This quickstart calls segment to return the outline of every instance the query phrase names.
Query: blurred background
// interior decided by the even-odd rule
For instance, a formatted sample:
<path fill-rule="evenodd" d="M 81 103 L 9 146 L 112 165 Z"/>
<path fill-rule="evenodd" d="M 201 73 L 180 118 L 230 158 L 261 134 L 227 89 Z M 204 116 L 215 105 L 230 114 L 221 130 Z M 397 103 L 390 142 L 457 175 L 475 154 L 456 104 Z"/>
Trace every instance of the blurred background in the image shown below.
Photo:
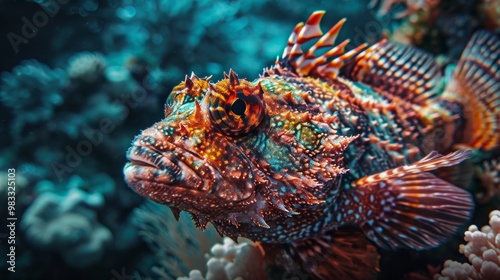
<path fill-rule="evenodd" d="M 231 68 L 243 77 L 253 80 L 281 54 L 289 35 L 296 23 L 303 21 L 315 10 L 327 10 L 322 23 L 324 31 L 343 17 L 348 18 L 339 39 L 351 38 L 350 49 L 365 42 L 374 43 L 383 37 L 420 47 L 436 56 L 445 73 L 454 65 L 467 41 L 474 31 L 483 28 L 497 33 L 500 25 L 500 0 L 467 0 L 387 1 L 348 0 L 302 1 L 283 0 L 223 1 L 195 0 L 0 0 L 0 222 L 0 279 L 177 279 L 195 269 L 206 272 L 209 249 L 222 239 L 211 228 L 200 234 L 188 218 L 182 215 L 180 223 L 175 221 L 168 209 L 145 201 L 126 187 L 122 172 L 126 151 L 135 135 L 163 117 L 164 103 L 172 88 L 193 71 L 200 77 L 213 75 L 215 81 Z M 456 239 L 431 252 L 399 252 L 382 256 L 380 279 L 399 279 L 417 272 L 423 277 L 429 277 L 429 265 L 438 266 L 447 258 L 460 259 L 457 249 L 463 239 L 460 233 Z M 498 198 L 477 187 L 468 187 L 482 199 L 475 222 L 485 225 L 488 211 L 499 207 Z M 8 210 L 8 180 L 15 176 L 15 204 Z M 12 245 L 9 238 L 15 232 L 15 274 L 8 271 Z M 272 268 L 270 274 L 281 280 L 280 268 Z M 10 224 L 9 218 L 17 218 L 13 231 L 2 224 Z"/>

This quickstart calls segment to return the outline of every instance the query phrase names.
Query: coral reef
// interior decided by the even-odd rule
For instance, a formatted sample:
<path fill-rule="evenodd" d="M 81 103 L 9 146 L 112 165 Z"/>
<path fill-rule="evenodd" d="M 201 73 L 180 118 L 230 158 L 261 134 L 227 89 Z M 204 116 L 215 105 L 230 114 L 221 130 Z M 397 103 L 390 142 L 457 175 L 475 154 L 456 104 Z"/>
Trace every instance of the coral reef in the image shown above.
<path fill-rule="evenodd" d="M 122 194 L 123 190 L 117 188 L 114 180 L 104 173 L 98 173 L 92 178 L 87 180 L 75 174 L 61 184 L 48 180 L 39 181 L 32 189 L 30 196 L 35 196 L 32 201 L 22 215 L 19 230 L 22 238 L 15 243 L 20 245 L 24 244 L 29 245 L 31 249 L 24 256 L 43 256 L 43 262 L 49 262 L 61 259 L 70 274 L 72 270 L 80 270 L 86 268 L 99 268 L 110 253 L 126 252 L 136 247 L 140 241 L 137 227 L 133 222 L 134 213 L 128 210 L 137 203 L 130 204 L 130 198 Z M 43 267 L 32 270 L 32 275 L 45 274 L 43 275 L 61 274 L 63 270 L 50 270 L 50 267 Z M 116 203 L 114 199 L 123 199 L 123 204 Z M 18 204 L 23 208 L 25 203 L 19 199 Z"/>
<path fill-rule="evenodd" d="M 104 203 L 104 198 L 99 193 L 89 194 L 79 189 L 75 188 L 64 194 L 60 195 L 48 192 L 44 193 L 38 197 L 32 205 L 27 209 L 22 218 L 21 228 L 24 232 L 27 241 L 40 249 L 50 251 L 54 251 L 61 255 L 65 263 L 73 267 L 87 267 L 93 264 L 101 258 L 104 252 L 111 243 L 112 236 L 111 231 L 98 222 L 96 210 L 102 207 Z"/>
<path fill-rule="evenodd" d="M 70 59 L 67 72 L 58 68 L 53 69 L 35 60 L 25 61 L 10 72 L 2 73 L 2 85 L 0 91 L 0 99 L 14 120 L 6 125 L 11 134 L 3 140 L 10 149 L 2 149 L 3 155 L 2 160 L 12 166 L 17 167 L 33 186 L 38 181 L 48 180 L 61 182 L 76 173 L 86 178 L 95 174 L 94 169 L 107 170 L 113 167 L 105 162 L 97 160 L 96 155 L 112 158 L 122 154 L 131 138 L 123 125 L 128 118 L 134 117 L 138 121 L 142 120 L 132 110 L 149 109 L 153 112 L 162 110 L 153 108 L 157 100 L 152 91 L 159 86 L 148 84 L 148 88 L 132 78 L 127 69 L 116 61 L 110 66 L 102 54 L 85 52 L 76 54 Z M 119 168 L 115 167 L 114 179 L 120 181 Z"/>
<path fill-rule="evenodd" d="M 69 59 L 69 64 L 67 70 L 68 75 L 70 79 L 77 80 L 81 80 L 81 82 L 88 84 L 93 84 L 100 81 L 104 76 L 104 72 L 107 66 L 107 62 L 102 54 L 93 52 L 83 52 L 75 55 Z"/>
<path fill-rule="evenodd" d="M 440 274 L 435 274 L 433 280 L 476 279 L 500 279 L 500 210 L 494 210 L 489 215 L 489 225 L 483 226 L 480 231 L 475 225 L 471 225 L 465 233 L 465 240 L 468 243 L 460 245 L 459 251 L 467 257 L 470 263 L 460 263 L 452 260 L 448 260 L 444 263 L 444 267 Z"/>
<path fill-rule="evenodd" d="M 199 270 L 194 270 L 189 273 L 189 277 L 180 277 L 176 280 L 222 280 L 239 279 L 243 280 L 248 279 L 268 279 L 265 270 L 266 265 L 264 257 L 265 254 L 262 249 L 258 244 L 254 243 L 247 239 L 239 238 L 238 244 L 229 238 L 224 236 L 221 244 L 216 244 L 210 249 L 211 255 L 207 262 L 207 270 L 206 277 L 203 277 Z"/>
<path fill-rule="evenodd" d="M 208 227 L 203 233 L 196 228 L 194 223 L 185 212 L 181 213 L 179 221 L 175 220 L 168 207 L 151 202 L 147 202 L 142 206 L 135 210 L 135 223 L 139 229 L 139 233 L 154 253 L 157 263 L 152 267 L 151 272 L 162 279 L 175 279 L 184 275 L 188 274 L 190 270 L 197 269 L 206 272 L 206 261 L 205 256 L 213 245 L 221 241 L 221 238 L 212 226 Z"/>
<path fill-rule="evenodd" d="M 35 60 L 26 60 L 14 68 L 11 73 L 5 72 L 1 74 L 0 100 L 5 106 L 13 111 L 14 117 L 11 126 L 13 130 L 13 135 L 19 137 L 27 125 L 34 126 L 48 121 L 54 117 L 54 112 L 55 108 L 63 103 L 63 87 L 67 84 L 66 73 L 60 69 L 51 69 L 47 66 Z"/>

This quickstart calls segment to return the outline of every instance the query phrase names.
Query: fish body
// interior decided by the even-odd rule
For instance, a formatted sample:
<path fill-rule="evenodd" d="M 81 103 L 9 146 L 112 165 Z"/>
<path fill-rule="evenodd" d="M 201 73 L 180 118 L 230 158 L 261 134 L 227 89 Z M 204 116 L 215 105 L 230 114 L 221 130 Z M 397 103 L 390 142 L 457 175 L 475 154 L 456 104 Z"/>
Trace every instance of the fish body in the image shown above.
<path fill-rule="evenodd" d="M 377 266 L 376 251 L 365 236 L 379 248 L 390 250 L 397 248 L 424 249 L 439 245 L 468 220 L 473 209 L 473 201 L 467 192 L 430 173 L 437 168 L 456 165 L 470 156 L 471 149 L 493 150 L 498 148 L 500 110 L 494 100 L 500 100 L 498 72 L 500 67 L 499 40 L 494 35 L 484 32 L 472 39 L 457 68 L 454 78 L 446 87 L 442 87 L 440 73 L 431 56 L 414 48 L 383 41 L 362 51 L 365 45 L 345 53 L 346 41 L 336 45 L 335 40 L 344 20 L 323 34 L 319 26 L 323 11 L 313 13 L 306 23 L 297 25 L 290 37 L 282 58 L 251 83 L 231 70 L 216 84 L 209 78 L 200 78 L 193 74 L 173 89 L 165 104 L 165 118 L 138 135 L 126 155 L 130 162 L 124 168 L 126 182 L 140 195 L 169 206 L 176 217 L 183 211 L 191 213 L 196 225 L 203 229 L 210 221 L 220 233 L 235 238 L 241 236 L 268 244 L 287 244 L 288 251 L 299 263 L 310 256 L 331 248 L 332 243 L 342 244 L 320 262 L 328 264 L 304 268 L 318 278 L 328 279 L 331 271 L 336 271 L 339 278 L 373 274 Z M 340 256 L 348 256 L 351 262 L 362 267 L 352 272 L 345 268 L 337 268 Z M 345 234 L 344 228 L 353 226 L 363 233 Z M 324 46 L 331 49 L 318 57 L 314 52 Z M 474 88 L 474 102 L 463 101 Z M 316 40 L 306 52 L 301 49 L 302 45 Z M 457 143 L 470 149 L 456 149 Z"/>

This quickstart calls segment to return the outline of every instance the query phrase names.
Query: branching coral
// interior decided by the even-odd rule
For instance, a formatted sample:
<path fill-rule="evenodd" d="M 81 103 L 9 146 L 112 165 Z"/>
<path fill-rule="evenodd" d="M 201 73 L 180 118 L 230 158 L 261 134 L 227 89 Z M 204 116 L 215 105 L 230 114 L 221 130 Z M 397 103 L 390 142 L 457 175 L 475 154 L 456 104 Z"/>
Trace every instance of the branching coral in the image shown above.
<path fill-rule="evenodd" d="M 204 278 L 199 270 L 194 270 L 190 272 L 189 277 L 181 277 L 177 280 L 226 280 L 239 279 L 243 280 L 250 279 L 266 279 L 264 253 L 259 245 L 241 237 L 238 244 L 229 238 L 224 237 L 223 244 L 217 244 L 212 247 L 211 252 L 212 255 L 208 261 L 207 264 L 208 271 L 205 278 Z"/>
<path fill-rule="evenodd" d="M 460 245 L 459 251 L 468 258 L 470 263 L 460 263 L 455 261 L 447 260 L 444 264 L 444 268 L 441 273 L 434 276 L 434 280 L 451 280 L 482 279 L 486 280 L 491 279 L 500 279 L 500 210 L 494 210 L 489 215 L 489 224 L 481 228 L 480 232 L 476 225 L 471 225 L 465 233 L 465 240 L 469 243 Z"/>
<path fill-rule="evenodd" d="M 147 202 L 145 205 L 137 209 L 135 213 L 136 218 L 135 222 L 139 228 L 139 233 L 154 252 L 155 256 L 158 261 L 158 265 L 152 268 L 152 272 L 164 279 L 173 279 L 188 274 L 190 270 L 195 269 L 206 271 L 206 263 L 205 254 L 210 251 L 211 246 L 222 240 L 213 227 L 209 227 L 203 232 L 198 230 L 185 212 L 181 213 L 179 221 L 176 221 L 166 206 Z"/>

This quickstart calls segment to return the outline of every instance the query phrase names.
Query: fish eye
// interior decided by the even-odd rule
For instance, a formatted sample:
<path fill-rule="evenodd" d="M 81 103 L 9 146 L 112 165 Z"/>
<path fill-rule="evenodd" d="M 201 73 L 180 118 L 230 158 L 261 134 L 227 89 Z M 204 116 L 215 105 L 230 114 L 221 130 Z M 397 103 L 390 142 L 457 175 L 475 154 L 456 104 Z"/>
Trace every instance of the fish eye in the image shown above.
<path fill-rule="evenodd" d="M 230 71 L 230 77 L 215 84 L 211 84 L 208 93 L 207 99 L 210 117 L 214 128 L 227 135 L 232 136 L 242 135 L 249 132 L 257 127 L 261 122 L 265 116 L 266 108 L 264 100 L 264 91 L 260 83 L 255 85 L 245 80 L 239 80 L 234 72 Z"/>
<path fill-rule="evenodd" d="M 231 112 L 236 115 L 241 116 L 242 116 L 245 114 L 246 108 L 246 103 L 240 98 L 238 98 L 232 103 L 231 108 Z"/>

